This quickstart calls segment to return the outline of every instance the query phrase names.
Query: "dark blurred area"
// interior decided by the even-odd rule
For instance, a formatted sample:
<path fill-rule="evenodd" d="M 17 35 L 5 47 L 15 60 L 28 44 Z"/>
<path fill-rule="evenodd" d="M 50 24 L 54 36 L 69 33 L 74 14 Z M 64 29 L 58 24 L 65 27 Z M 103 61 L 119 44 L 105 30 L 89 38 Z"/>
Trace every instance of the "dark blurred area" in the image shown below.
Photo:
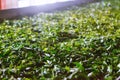
<path fill-rule="evenodd" d="M 49 4 L 36 6 L 32 6 L 20 8 L 16 8 L 10 9 L 0 10 L 0 22 L 4 21 L 2 20 L 11 19 L 19 19 L 25 16 L 29 16 L 27 17 L 32 16 L 41 12 L 52 12 L 60 10 L 63 10 L 64 8 L 64 10 L 70 7 L 71 6 L 79 5 L 83 5 L 89 3 L 97 2 L 101 0 L 75 0 L 73 1 L 60 2 Z"/>

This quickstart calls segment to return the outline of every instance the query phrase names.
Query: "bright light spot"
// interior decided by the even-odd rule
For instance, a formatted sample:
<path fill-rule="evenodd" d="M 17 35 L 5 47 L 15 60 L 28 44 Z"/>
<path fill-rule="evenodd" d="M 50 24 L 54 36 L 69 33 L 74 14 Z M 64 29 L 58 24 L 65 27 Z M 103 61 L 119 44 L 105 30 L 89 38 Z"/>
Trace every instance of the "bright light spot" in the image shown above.
<path fill-rule="evenodd" d="M 29 1 L 30 0 L 20 0 L 18 3 L 18 7 L 25 7 L 30 6 Z"/>
<path fill-rule="evenodd" d="M 18 7 L 24 7 L 38 5 L 42 5 L 54 3 L 59 2 L 71 1 L 73 0 L 19 0 Z"/>

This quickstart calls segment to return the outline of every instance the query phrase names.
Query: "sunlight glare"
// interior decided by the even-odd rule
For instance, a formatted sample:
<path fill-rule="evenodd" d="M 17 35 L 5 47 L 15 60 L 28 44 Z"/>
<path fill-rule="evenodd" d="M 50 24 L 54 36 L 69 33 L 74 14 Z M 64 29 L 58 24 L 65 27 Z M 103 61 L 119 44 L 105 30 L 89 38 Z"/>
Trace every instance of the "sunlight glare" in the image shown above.
<path fill-rule="evenodd" d="M 19 0 L 18 6 L 19 5 L 18 7 L 25 7 L 29 6 L 42 5 L 54 3 L 59 2 L 71 1 L 73 0 Z"/>

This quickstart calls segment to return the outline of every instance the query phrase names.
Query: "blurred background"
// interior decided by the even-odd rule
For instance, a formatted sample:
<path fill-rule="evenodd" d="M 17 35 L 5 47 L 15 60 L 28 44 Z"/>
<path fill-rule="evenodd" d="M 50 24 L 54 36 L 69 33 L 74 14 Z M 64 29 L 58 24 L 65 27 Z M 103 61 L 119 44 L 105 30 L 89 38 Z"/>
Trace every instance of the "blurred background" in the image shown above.
<path fill-rule="evenodd" d="M 5 9 L 17 8 L 24 7 L 32 6 L 39 5 L 43 5 L 53 3 L 60 2 L 71 1 L 69 0 L 0 0 L 0 10 Z"/>

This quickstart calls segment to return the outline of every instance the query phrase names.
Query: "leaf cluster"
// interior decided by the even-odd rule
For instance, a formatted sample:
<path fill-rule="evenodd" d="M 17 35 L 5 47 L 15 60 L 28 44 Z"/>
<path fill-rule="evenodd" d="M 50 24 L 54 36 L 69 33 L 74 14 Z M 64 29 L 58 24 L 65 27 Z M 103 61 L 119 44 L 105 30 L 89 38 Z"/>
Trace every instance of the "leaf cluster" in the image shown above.
<path fill-rule="evenodd" d="M 3 80 L 30 80 L 99 80 L 114 80 L 120 76 L 120 13 L 120 0 L 107 0 L 98 3 L 94 3 L 81 8 L 80 6 L 75 6 L 65 11 L 60 11 L 53 13 L 41 13 L 32 17 L 25 17 L 20 20 L 6 20 L 0 24 L 0 79 Z"/>

